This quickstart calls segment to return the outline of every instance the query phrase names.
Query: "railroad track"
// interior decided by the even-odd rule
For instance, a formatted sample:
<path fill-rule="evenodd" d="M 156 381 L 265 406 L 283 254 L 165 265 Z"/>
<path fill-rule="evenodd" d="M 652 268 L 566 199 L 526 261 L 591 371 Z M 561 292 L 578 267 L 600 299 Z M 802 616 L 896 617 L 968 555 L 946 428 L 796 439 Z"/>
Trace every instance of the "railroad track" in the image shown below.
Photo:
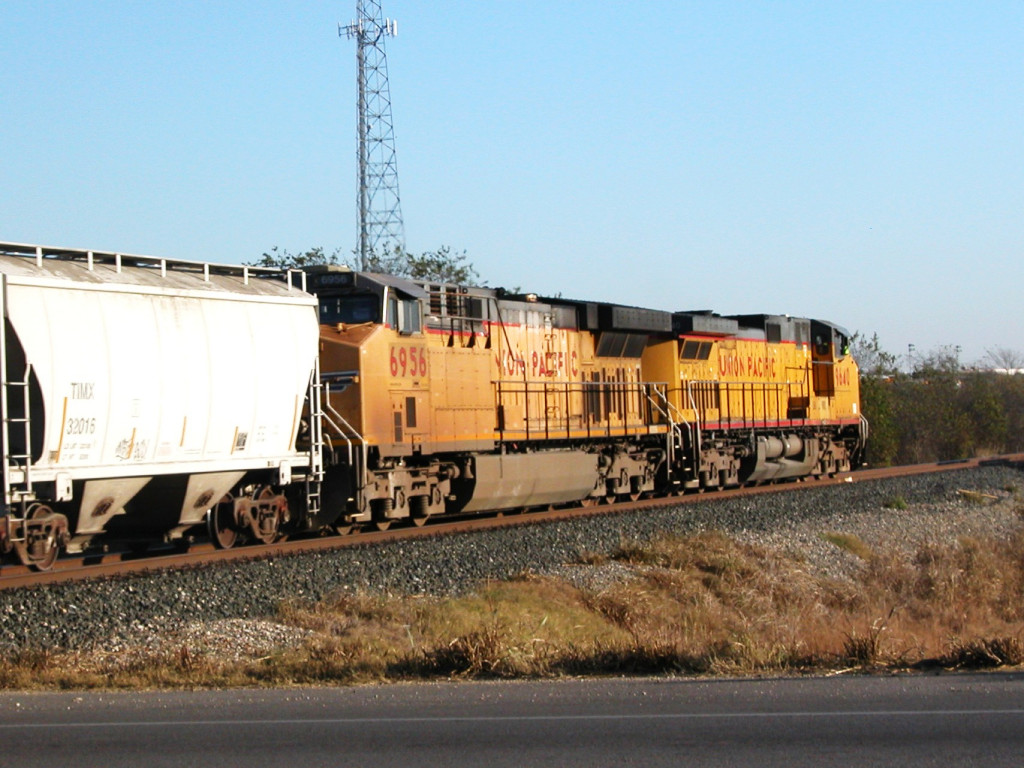
<path fill-rule="evenodd" d="M 421 527 L 392 528 L 386 531 L 363 531 L 356 534 L 297 539 L 266 545 L 219 549 L 206 542 L 191 544 L 186 551 L 168 549 L 141 554 L 126 552 L 61 557 L 49 571 L 37 572 L 19 564 L 0 567 L 0 590 L 65 582 L 107 578 L 163 570 L 190 568 L 215 564 L 292 556 L 304 553 L 366 546 L 386 542 L 447 535 L 582 517 L 613 514 L 629 510 L 676 506 L 711 499 L 722 499 L 769 493 L 784 493 L 851 482 L 860 482 L 972 468 L 988 465 L 1024 465 L 1024 453 L 1004 456 L 897 467 L 873 468 L 838 474 L 830 478 L 811 479 L 722 490 L 707 495 L 696 493 L 591 506 L 495 513 L 491 515 L 437 520 Z"/>

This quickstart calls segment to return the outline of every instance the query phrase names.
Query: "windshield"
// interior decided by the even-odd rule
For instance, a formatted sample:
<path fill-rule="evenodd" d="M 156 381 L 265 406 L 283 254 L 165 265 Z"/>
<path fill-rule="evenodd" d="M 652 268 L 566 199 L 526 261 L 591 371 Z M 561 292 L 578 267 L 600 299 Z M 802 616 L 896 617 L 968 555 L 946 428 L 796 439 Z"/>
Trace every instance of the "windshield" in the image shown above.
<path fill-rule="evenodd" d="M 346 296 L 321 297 L 319 303 L 320 324 L 336 324 L 340 323 L 353 324 L 380 322 L 379 299 L 373 295 L 350 295 Z"/>

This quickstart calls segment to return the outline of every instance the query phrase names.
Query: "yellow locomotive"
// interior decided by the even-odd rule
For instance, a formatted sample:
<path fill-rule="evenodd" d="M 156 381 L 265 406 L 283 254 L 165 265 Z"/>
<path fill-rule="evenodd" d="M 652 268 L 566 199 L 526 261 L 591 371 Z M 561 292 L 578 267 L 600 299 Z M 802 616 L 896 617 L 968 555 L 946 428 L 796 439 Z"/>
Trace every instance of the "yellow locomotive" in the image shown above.
<path fill-rule="evenodd" d="M 868 426 L 859 413 L 857 368 L 848 350 L 849 336 L 842 329 L 822 321 L 767 315 L 722 317 L 708 313 L 674 313 L 614 304 L 510 294 L 501 290 L 426 283 L 330 266 L 307 269 L 307 287 L 319 300 L 322 417 L 311 438 L 324 446 L 322 493 L 311 499 L 309 525 L 373 524 L 382 529 L 404 517 L 420 524 L 432 515 L 579 502 L 833 473 L 859 463 Z"/>
<path fill-rule="evenodd" d="M 850 334 L 827 322 L 786 316 L 758 315 L 722 317 L 707 313 L 675 313 L 673 339 L 652 342 L 642 357 L 645 374 L 678 382 L 671 395 L 673 410 L 687 431 L 686 445 L 690 450 L 688 485 L 712 487 L 845 471 L 861 460 L 868 427 L 860 413 L 858 368 L 849 351 Z"/>

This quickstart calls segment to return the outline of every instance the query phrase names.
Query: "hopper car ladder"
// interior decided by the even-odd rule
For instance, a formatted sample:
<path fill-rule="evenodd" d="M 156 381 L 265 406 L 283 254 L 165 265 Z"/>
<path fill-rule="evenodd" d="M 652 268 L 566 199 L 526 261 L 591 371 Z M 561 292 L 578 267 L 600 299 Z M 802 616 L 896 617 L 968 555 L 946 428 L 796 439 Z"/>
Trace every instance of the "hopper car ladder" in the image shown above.
<path fill-rule="evenodd" d="M 6 323 L 0 323 L 0 452 L 2 456 L 3 489 L 4 495 L 0 518 L 5 523 L 0 532 L 0 549 L 5 550 L 13 544 L 26 545 L 26 530 L 25 521 L 28 503 L 35 498 L 31 470 L 32 459 L 31 452 L 30 393 L 31 365 L 27 363 L 21 380 L 11 380 L 8 368 Z M 21 430 L 23 437 L 22 453 L 13 453 L 12 448 L 12 430 Z M 22 416 L 11 417 L 10 402 L 21 400 Z M 6 317 L 6 307 L 3 313 Z"/>
<path fill-rule="evenodd" d="M 0 553 L 7 554 L 13 549 L 25 565 L 31 565 L 40 570 L 47 570 L 57 557 L 60 548 L 67 543 L 67 519 L 62 515 L 55 515 L 48 507 L 32 504 L 36 498 L 32 474 L 30 386 L 32 366 L 27 363 L 22 380 L 9 380 L 5 362 L 0 365 L 0 408 L 2 412 L 0 435 L 2 441 L 4 498 L 0 516 Z M 11 416 L 10 403 L 20 401 L 23 409 L 21 415 Z M 21 432 L 22 448 L 12 448 L 12 436 Z M 4 357 L 5 346 L 0 336 L 0 358 Z"/>
<path fill-rule="evenodd" d="M 4 504 L 9 507 L 19 505 L 23 514 L 25 502 L 32 500 L 35 496 L 32 482 L 31 467 L 32 460 L 31 449 L 30 386 L 31 364 L 27 364 L 23 380 L 3 380 L 1 407 L 3 412 L 2 427 L 2 439 L 4 459 Z M 11 453 L 11 428 L 23 432 L 23 453 Z M 23 404 L 23 416 L 10 417 L 10 403 L 16 396 Z"/>

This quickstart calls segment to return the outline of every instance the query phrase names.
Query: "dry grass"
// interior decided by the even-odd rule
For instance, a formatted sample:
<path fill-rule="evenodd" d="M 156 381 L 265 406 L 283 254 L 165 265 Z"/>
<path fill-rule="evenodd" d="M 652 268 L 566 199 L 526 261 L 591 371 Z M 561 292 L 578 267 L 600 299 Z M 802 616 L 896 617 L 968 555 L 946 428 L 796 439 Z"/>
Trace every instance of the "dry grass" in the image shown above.
<path fill-rule="evenodd" d="M 969 539 L 921 546 L 913 557 L 869 549 L 858 537 L 832 531 L 822 536 L 863 561 L 853 581 L 833 581 L 810 573 L 801 560 L 713 533 L 621 545 L 611 556 L 587 555 L 588 567 L 601 568 L 613 561 L 631 576 L 600 590 L 579 589 L 557 578 L 533 577 L 484 585 L 472 596 L 449 599 L 371 594 L 345 594 L 316 605 L 297 603 L 282 606 L 276 621 L 295 629 L 295 642 L 271 652 L 236 658 L 188 641 L 157 651 L 116 655 L 22 652 L 0 661 L 0 688 L 121 688 L 336 684 L 445 677 L 485 678 L 542 677 L 587 674 L 737 674 L 819 672 L 854 669 L 979 668 L 1024 664 L 1024 533 L 1005 540 Z"/>

